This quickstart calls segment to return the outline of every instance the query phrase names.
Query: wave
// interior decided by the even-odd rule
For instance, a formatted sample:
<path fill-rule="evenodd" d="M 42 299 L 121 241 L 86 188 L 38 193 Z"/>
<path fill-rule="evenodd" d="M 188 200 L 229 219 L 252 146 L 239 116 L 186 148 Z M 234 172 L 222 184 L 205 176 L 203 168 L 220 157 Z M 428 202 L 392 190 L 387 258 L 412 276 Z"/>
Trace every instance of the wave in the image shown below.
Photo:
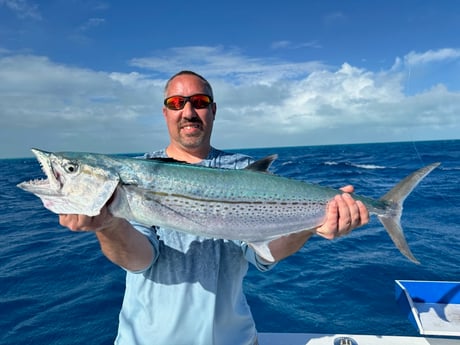
<path fill-rule="evenodd" d="M 353 166 L 364 169 L 368 169 L 372 170 L 379 169 L 385 169 L 388 167 L 378 165 L 368 164 L 350 164 Z"/>
<path fill-rule="evenodd" d="M 456 171 L 460 170 L 460 167 L 456 166 L 450 167 L 445 167 L 441 165 L 439 168 L 440 170 L 447 171 Z"/>
<path fill-rule="evenodd" d="M 363 169 L 373 170 L 380 169 L 385 169 L 389 167 L 373 164 L 362 164 L 347 162 L 346 162 L 327 161 L 322 164 L 324 165 L 331 166 L 344 165 L 342 166 L 353 167 Z"/>

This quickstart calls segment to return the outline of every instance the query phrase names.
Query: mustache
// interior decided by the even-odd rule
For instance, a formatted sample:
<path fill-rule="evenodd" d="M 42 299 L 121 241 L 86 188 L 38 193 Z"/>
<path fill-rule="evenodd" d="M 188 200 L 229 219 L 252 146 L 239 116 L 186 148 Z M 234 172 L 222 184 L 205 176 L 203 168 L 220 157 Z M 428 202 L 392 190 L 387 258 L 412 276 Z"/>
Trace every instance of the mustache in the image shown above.
<path fill-rule="evenodd" d="M 192 117 L 190 118 L 186 118 L 182 121 L 180 122 L 180 126 L 185 126 L 193 124 L 203 124 L 203 123 L 199 117 Z"/>

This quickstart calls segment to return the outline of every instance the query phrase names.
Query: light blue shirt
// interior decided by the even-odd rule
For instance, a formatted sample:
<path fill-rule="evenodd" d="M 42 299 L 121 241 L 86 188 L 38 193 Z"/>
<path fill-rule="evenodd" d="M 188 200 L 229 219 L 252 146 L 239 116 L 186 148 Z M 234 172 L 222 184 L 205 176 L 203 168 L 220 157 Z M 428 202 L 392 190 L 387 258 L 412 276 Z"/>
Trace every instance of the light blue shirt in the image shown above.
<path fill-rule="evenodd" d="M 264 264 L 247 244 L 240 241 L 207 238 L 158 227 L 146 228 L 135 224 L 135 227 L 149 238 L 155 250 L 155 256 L 151 265 L 143 271 L 126 273 L 126 289 L 119 320 L 119 329 L 115 344 L 124 345 L 142 345 L 146 344 L 167 345 L 189 345 L 193 344 L 206 345 L 254 345 L 257 333 L 251 312 L 242 289 L 242 281 L 247 272 L 249 262 L 253 263 L 260 271 L 269 270 L 273 265 Z M 209 167 L 239 169 L 246 167 L 252 160 L 248 156 L 220 151 L 213 148 L 207 158 L 199 164 Z M 162 150 L 150 154 L 146 154 L 144 158 L 166 157 L 166 152 Z"/>

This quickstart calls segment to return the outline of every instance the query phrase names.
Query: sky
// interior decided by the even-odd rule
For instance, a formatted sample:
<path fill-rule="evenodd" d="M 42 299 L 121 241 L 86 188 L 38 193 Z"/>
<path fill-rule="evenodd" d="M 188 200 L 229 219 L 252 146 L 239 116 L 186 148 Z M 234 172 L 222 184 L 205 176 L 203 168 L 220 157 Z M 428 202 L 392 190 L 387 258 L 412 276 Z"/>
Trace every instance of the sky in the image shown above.
<path fill-rule="evenodd" d="M 106 153 L 140 153 L 164 148 L 169 141 L 162 111 L 164 84 L 171 75 L 185 69 L 202 74 L 213 86 L 217 112 L 212 140 L 213 146 L 223 149 L 454 139 L 460 139 L 460 2 L 453 0 L 436 1 L 414 0 L 323 0 L 265 1 L 261 0 L 203 1 L 176 1 L 21 0 L 0 0 L 0 158 L 29 157 L 33 147 L 51 151 L 82 151 Z"/>

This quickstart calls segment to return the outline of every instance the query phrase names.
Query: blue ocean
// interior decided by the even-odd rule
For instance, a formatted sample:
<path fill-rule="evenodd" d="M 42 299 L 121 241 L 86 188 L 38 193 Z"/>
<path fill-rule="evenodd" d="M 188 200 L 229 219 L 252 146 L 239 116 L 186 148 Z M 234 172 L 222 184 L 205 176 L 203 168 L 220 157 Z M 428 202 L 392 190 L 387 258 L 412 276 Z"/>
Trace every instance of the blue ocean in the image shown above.
<path fill-rule="evenodd" d="M 330 241 L 315 236 L 296 254 L 279 263 L 272 271 L 261 273 L 251 267 L 245 282 L 245 290 L 260 332 L 338 333 L 418 336 L 417 331 L 395 303 L 394 280 L 460 280 L 460 140 L 443 141 L 390 143 L 251 149 L 237 150 L 258 158 L 275 153 L 280 156 L 271 169 L 276 174 L 338 188 L 346 184 L 353 184 L 358 194 L 378 198 L 412 171 L 433 162 L 442 162 L 441 166 L 424 179 L 405 201 L 402 222 L 409 245 L 421 264 L 415 265 L 400 254 L 377 219 L 373 217 L 368 225 L 354 231 L 348 236 Z M 111 344 L 115 338 L 124 285 L 124 271 L 110 263 L 101 253 L 93 233 L 74 233 L 60 226 L 55 215 L 44 208 L 38 198 L 17 188 L 16 183 L 44 176 L 35 158 L 0 160 L 0 331 L 0 344 Z"/>

